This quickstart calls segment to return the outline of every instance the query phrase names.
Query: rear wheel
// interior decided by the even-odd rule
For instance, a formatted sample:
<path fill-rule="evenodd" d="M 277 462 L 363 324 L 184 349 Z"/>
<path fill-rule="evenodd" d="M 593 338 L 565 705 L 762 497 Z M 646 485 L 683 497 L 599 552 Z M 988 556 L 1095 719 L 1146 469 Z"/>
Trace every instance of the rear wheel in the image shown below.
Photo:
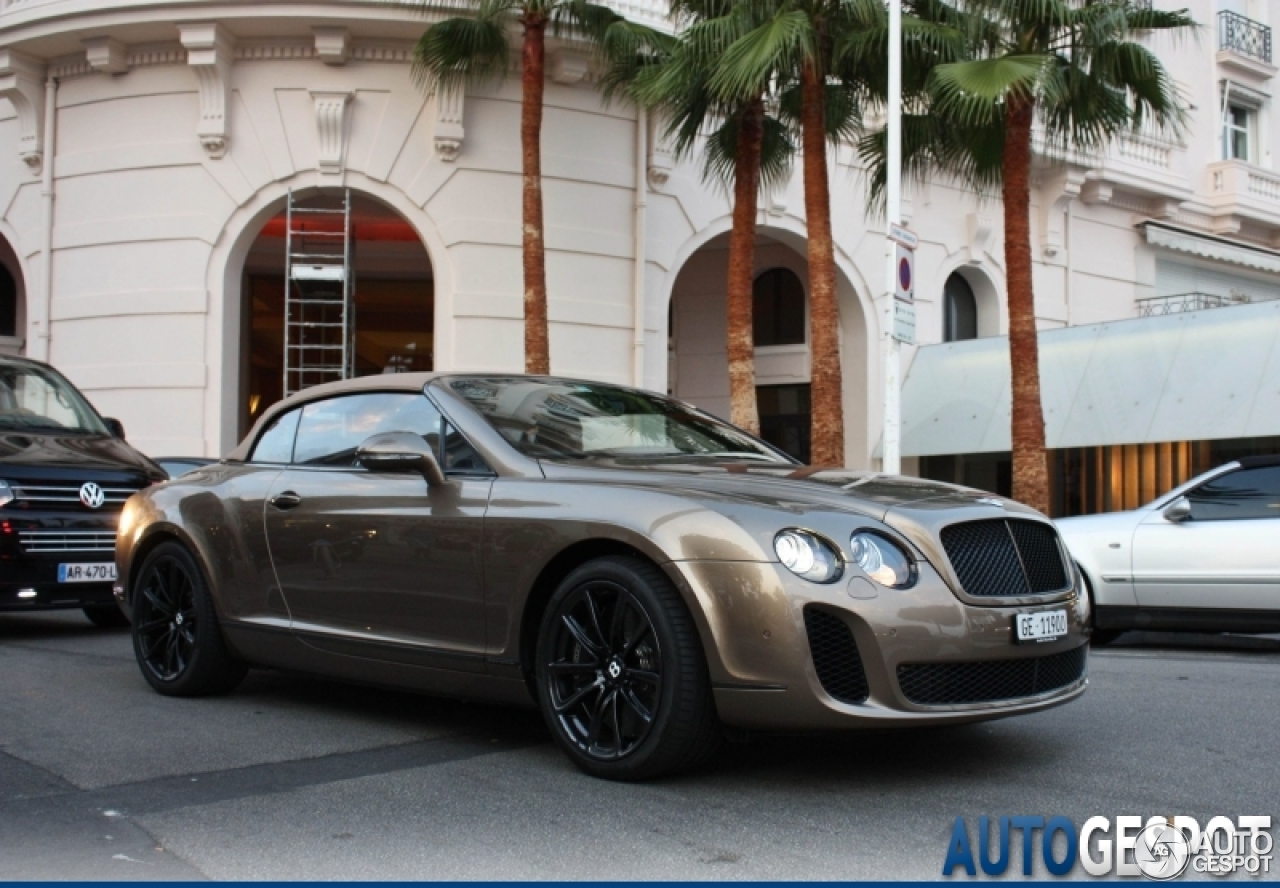
<path fill-rule="evenodd" d="M 637 558 L 609 557 L 588 562 L 571 573 L 554 593 L 543 619 L 536 656 L 539 702 L 550 729 L 575 764 L 591 775 L 617 780 L 645 780 L 689 769 L 702 764 L 715 750 L 721 737 L 704 656 L 692 617 L 669 580 L 655 566 Z"/>
<path fill-rule="evenodd" d="M 129 620 L 117 606 L 113 605 L 96 605 L 83 608 L 83 614 L 96 626 L 102 628 L 124 628 L 130 625 Z"/>
<path fill-rule="evenodd" d="M 234 689 L 243 679 L 247 671 L 245 666 L 234 659 L 226 648 L 203 573 L 187 549 L 177 542 L 166 542 L 156 547 L 146 558 L 139 571 L 133 595 L 133 639 L 136 658 L 146 680 L 161 694 L 176 696 L 196 696 L 226 693 Z"/>

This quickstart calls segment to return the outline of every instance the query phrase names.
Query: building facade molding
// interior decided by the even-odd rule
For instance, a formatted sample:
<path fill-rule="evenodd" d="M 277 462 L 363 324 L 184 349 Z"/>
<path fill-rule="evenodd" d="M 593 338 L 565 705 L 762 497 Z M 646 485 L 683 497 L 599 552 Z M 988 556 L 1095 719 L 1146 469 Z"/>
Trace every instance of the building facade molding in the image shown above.
<path fill-rule="evenodd" d="M 433 98 L 435 107 L 434 132 L 434 146 L 436 153 L 441 160 L 451 163 L 456 160 L 463 147 L 465 136 L 464 121 L 465 99 L 465 85 L 460 83 L 454 84 L 441 83 L 437 85 Z"/>
<path fill-rule="evenodd" d="M 34 175 L 41 173 L 44 157 L 43 135 L 45 110 L 45 65 L 38 60 L 19 51 L 7 48 L 0 50 L 0 97 L 9 100 L 18 117 L 19 134 L 18 155 Z"/>
<path fill-rule="evenodd" d="M 317 140 L 317 160 L 320 173 L 327 175 L 339 175 L 344 171 L 348 125 L 347 115 L 354 93 L 349 90 L 310 90 L 314 105 Z"/>
<path fill-rule="evenodd" d="M 230 73 L 235 51 L 234 41 L 227 30 L 217 23 L 179 25 L 180 40 L 187 53 L 187 64 L 196 75 L 199 93 L 200 115 L 196 135 L 211 158 L 220 158 L 226 154 L 229 138 L 227 112 Z"/>

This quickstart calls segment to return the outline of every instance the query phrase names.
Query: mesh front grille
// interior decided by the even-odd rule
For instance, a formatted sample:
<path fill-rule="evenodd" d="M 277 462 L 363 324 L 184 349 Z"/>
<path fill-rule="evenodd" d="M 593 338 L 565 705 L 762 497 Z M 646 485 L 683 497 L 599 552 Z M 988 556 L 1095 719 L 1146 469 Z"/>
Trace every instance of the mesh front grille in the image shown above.
<path fill-rule="evenodd" d="M 844 703 L 861 703 L 867 699 L 869 691 L 864 671 L 854 638 L 847 624 L 835 615 L 807 606 L 803 612 L 807 634 L 816 673 L 823 688 L 830 696 Z"/>
<path fill-rule="evenodd" d="M 1049 593 L 1064 590 L 1069 586 L 1068 576 L 1053 528 L 1041 522 L 997 519 L 954 524 L 941 529 L 941 540 L 964 591 L 973 597 L 1010 597 Z"/>
<path fill-rule="evenodd" d="M 1023 521 L 1009 521 L 1009 528 L 1018 549 L 1032 594 L 1043 594 L 1060 590 L 1068 586 L 1068 579 L 1057 542 L 1057 535 L 1051 527 L 1037 522 Z"/>
<path fill-rule="evenodd" d="M 1039 657 L 973 662 L 902 664 L 897 669 L 898 681 L 904 696 L 913 703 L 924 705 L 962 704 L 1009 700 L 1037 695 L 1070 685 L 1084 675 L 1088 645 L 1083 645 L 1073 650 Z"/>

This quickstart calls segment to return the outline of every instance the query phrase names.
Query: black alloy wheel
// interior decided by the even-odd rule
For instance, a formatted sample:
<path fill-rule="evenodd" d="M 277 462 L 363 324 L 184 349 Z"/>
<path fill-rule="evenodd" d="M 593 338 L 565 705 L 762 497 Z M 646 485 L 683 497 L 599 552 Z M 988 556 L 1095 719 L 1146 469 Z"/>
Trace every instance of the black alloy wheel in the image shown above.
<path fill-rule="evenodd" d="M 224 644 L 203 574 L 186 548 L 175 542 L 166 542 L 152 550 L 142 565 L 133 592 L 133 637 L 135 654 L 144 676 L 154 689 L 166 695 L 189 696 L 222 693 L 232 690 L 244 677 L 247 669 L 231 657 Z"/>
<path fill-rule="evenodd" d="M 562 728 L 584 754 L 599 760 L 617 760 L 633 750 L 648 737 L 661 694 L 661 653 L 652 622 L 639 601 L 621 585 L 605 579 L 576 587 L 562 606 L 553 638 L 552 659 L 547 665 L 551 705 Z"/>
<path fill-rule="evenodd" d="M 623 780 L 646 779 L 694 767 L 713 752 L 720 736 L 704 656 L 693 621 L 671 582 L 654 566 L 637 558 L 600 558 L 573 571 L 555 593 L 544 616 L 537 654 L 538 691 L 545 717 L 558 741 L 579 767 L 597 776 Z"/>

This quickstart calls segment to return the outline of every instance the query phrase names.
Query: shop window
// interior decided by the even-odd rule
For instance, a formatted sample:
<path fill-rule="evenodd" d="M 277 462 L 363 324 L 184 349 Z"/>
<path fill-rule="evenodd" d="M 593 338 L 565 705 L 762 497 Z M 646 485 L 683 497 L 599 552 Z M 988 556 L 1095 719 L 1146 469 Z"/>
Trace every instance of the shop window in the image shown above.
<path fill-rule="evenodd" d="M 762 439 L 806 464 L 810 461 L 811 410 L 809 384 L 757 386 L 757 402 Z"/>
<path fill-rule="evenodd" d="M 951 273 L 944 286 L 944 323 L 943 340 L 949 342 L 976 339 L 978 335 L 978 318 L 976 298 L 970 285 L 960 273 Z"/>
<path fill-rule="evenodd" d="M 17 291 L 16 282 L 9 270 L 0 264 L 0 336 L 11 337 L 17 336 Z"/>
<path fill-rule="evenodd" d="M 753 338 L 755 347 L 804 344 L 806 340 L 805 294 L 803 285 L 796 273 L 784 268 L 776 268 L 765 272 L 756 278 L 753 289 Z"/>

